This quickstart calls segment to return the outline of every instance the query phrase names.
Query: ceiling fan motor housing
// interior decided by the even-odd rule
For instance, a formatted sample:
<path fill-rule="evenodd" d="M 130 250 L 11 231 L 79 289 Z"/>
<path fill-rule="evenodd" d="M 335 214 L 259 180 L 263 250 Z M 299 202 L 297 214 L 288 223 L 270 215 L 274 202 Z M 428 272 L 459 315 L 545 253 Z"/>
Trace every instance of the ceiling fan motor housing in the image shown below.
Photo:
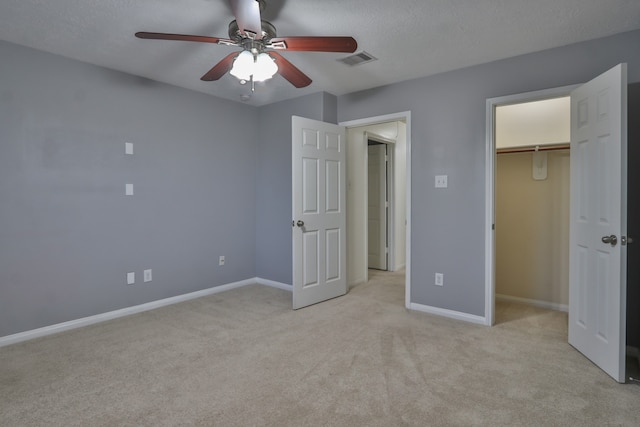
<path fill-rule="evenodd" d="M 261 40 L 263 44 L 268 42 L 271 39 L 276 37 L 276 29 L 274 25 L 269 22 L 265 20 L 261 20 L 262 38 Z M 229 38 L 241 44 L 242 44 L 245 39 L 251 40 L 253 38 L 243 36 L 239 28 L 237 21 L 233 20 L 229 25 L 228 34 L 229 34 Z"/>

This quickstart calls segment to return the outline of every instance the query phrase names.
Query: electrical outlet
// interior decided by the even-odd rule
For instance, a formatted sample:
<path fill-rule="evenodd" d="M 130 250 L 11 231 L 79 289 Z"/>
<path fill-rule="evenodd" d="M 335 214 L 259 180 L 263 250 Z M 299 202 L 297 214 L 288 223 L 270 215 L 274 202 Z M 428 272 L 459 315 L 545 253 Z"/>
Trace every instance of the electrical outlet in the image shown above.
<path fill-rule="evenodd" d="M 152 270 L 150 269 L 145 269 L 143 273 L 143 278 L 144 282 L 148 282 L 152 281 Z"/>
<path fill-rule="evenodd" d="M 223 266 L 225 263 L 225 256 L 220 256 L 219 259 L 219 266 Z"/>
<path fill-rule="evenodd" d="M 135 284 L 135 272 L 128 272 L 127 275 L 127 285 L 131 285 Z"/>
<path fill-rule="evenodd" d="M 437 286 L 443 286 L 444 276 L 442 273 L 435 273 L 435 278 L 434 285 Z"/>
<path fill-rule="evenodd" d="M 448 184 L 448 176 L 446 175 L 438 175 L 436 176 L 435 177 L 435 188 L 447 188 Z"/>

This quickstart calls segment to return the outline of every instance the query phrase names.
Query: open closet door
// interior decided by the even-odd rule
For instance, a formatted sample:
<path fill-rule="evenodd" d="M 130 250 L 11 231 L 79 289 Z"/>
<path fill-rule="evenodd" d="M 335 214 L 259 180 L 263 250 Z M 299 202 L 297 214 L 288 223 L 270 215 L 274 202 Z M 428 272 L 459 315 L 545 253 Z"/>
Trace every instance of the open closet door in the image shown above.
<path fill-rule="evenodd" d="M 293 308 L 297 309 L 346 294 L 346 180 L 345 176 L 346 166 L 345 128 L 341 126 L 293 116 L 292 122 L 292 191 L 293 231 L 292 235 L 293 255 Z"/>
<path fill-rule="evenodd" d="M 581 352 L 618 382 L 625 382 L 626 284 L 626 202 L 627 162 L 626 149 L 627 143 L 626 64 L 620 64 L 573 91 L 571 95 L 571 185 L 570 255 L 569 330 L 569 343 Z"/>

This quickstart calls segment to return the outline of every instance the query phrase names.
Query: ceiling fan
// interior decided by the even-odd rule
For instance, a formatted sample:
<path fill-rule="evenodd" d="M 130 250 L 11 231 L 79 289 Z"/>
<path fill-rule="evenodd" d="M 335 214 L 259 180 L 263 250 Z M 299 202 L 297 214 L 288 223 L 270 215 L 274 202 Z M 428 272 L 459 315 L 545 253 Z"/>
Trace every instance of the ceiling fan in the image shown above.
<path fill-rule="evenodd" d="M 266 6 L 265 0 L 229 0 L 235 19 L 229 25 L 229 38 L 222 38 L 192 35 L 145 32 L 137 32 L 134 36 L 144 39 L 176 40 L 218 44 L 243 48 L 240 52 L 233 52 L 225 57 L 200 78 L 204 81 L 216 81 L 228 72 L 238 78 L 242 84 L 250 82 L 254 91 L 254 83 L 267 80 L 277 73 L 298 88 L 307 87 L 312 81 L 309 77 L 276 51 L 304 51 L 353 53 L 357 48 L 357 43 L 353 37 L 318 36 L 277 37 L 275 27 L 269 22 L 260 18 Z"/>

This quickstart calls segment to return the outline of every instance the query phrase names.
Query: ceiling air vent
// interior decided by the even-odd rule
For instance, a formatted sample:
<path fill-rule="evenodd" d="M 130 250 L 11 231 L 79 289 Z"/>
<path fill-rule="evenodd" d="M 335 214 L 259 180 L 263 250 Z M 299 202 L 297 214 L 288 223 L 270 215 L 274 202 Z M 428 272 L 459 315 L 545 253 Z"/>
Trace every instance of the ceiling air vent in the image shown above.
<path fill-rule="evenodd" d="M 341 59 L 337 60 L 346 64 L 346 65 L 353 66 L 373 61 L 378 59 L 367 52 L 363 51 Z"/>

